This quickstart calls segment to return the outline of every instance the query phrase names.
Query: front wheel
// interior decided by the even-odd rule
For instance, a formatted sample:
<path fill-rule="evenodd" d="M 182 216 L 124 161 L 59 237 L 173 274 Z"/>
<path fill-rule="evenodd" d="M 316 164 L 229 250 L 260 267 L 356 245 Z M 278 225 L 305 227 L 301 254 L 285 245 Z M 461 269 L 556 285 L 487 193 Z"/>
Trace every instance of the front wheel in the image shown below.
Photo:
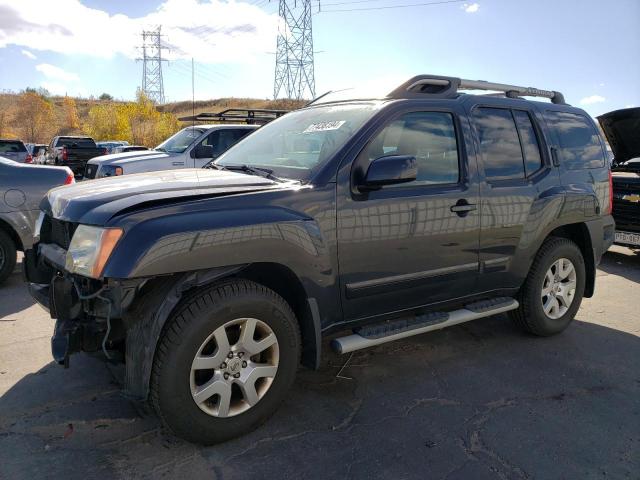
<path fill-rule="evenodd" d="M 238 280 L 224 283 L 196 293 L 185 299 L 167 324 L 155 355 L 151 387 L 151 399 L 154 407 L 165 424 L 178 436 L 197 443 L 212 444 L 227 440 L 251 431 L 265 421 L 279 407 L 294 379 L 300 359 L 300 336 L 297 321 L 288 304 L 274 292 L 261 285 L 248 281 Z"/>
<path fill-rule="evenodd" d="M 512 320 L 526 331 L 541 336 L 547 336 L 559 333 L 569 325 L 577 313 L 583 297 L 586 279 L 586 271 L 583 256 L 578 246 L 572 241 L 562 238 L 549 238 L 539 250 L 518 296 L 520 305 L 518 309 L 511 312 Z"/>

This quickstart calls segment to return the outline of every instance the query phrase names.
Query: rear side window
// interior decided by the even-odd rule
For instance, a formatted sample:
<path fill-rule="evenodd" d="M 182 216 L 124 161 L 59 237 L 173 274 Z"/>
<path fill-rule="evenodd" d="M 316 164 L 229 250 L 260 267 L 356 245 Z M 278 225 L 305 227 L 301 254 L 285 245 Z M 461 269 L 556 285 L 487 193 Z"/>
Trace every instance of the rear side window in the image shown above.
<path fill-rule="evenodd" d="M 393 155 L 409 155 L 415 157 L 418 165 L 417 177 L 415 181 L 391 187 L 398 187 L 420 185 L 451 184 L 459 182 L 459 168 L 458 151 L 453 117 L 450 113 L 440 112 L 412 112 L 404 115 L 388 124 L 367 146 L 360 155 L 359 162 L 366 166 L 376 158 Z"/>
<path fill-rule="evenodd" d="M 25 145 L 21 142 L 13 141 L 0 141 L 0 153 L 14 153 L 27 152 Z"/>
<path fill-rule="evenodd" d="M 547 111 L 545 115 L 551 132 L 554 137 L 558 150 L 559 161 L 566 169 L 580 169 L 605 167 L 605 159 L 598 132 L 592 122 L 582 115 L 567 112 Z"/>
<path fill-rule="evenodd" d="M 514 110 L 513 113 L 516 120 L 517 126 L 520 134 L 520 138 L 524 154 L 525 170 L 526 175 L 529 176 L 539 170 L 542 166 L 542 159 L 539 145 L 535 130 L 532 123 L 530 116 L 526 111 Z"/>
<path fill-rule="evenodd" d="M 202 141 L 201 145 L 210 145 L 213 147 L 214 157 L 220 155 L 240 140 L 246 134 L 250 133 L 250 130 L 232 129 L 220 129 L 211 133 Z"/>
<path fill-rule="evenodd" d="M 525 177 L 524 166 L 524 161 L 517 129 L 511 111 L 507 109 L 482 107 L 474 110 L 473 115 L 479 139 L 486 178 L 490 180 L 518 179 Z"/>

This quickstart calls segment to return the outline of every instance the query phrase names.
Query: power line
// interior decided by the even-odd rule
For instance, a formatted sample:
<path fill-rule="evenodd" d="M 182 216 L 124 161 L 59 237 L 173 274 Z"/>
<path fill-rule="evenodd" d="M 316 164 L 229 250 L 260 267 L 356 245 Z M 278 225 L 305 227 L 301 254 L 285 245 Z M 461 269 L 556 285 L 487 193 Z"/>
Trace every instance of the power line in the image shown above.
<path fill-rule="evenodd" d="M 349 12 L 362 11 L 381 10 L 390 9 L 405 8 L 427 6 L 431 6 L 444 4 L 461 3 L 469 0 L 444 0 L 440 1 L 408 4 L 386 6 L 368 7 L 345 9 L 330 9 L 328 10 L 322 9 L 321 13 L 334 12 Z M 331 4 L 334 5 L 344 5 L 354 3 L 360 3 L 356 1 L 351 2 L 344 2 Z"/>

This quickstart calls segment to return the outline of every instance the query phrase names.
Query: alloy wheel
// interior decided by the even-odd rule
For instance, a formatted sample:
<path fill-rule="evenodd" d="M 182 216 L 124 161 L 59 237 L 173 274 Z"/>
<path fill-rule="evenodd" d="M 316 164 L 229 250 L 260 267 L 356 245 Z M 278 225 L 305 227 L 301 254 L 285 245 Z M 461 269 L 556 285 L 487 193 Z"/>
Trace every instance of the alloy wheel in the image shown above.
<path fill-rule="evenodd" d="M 577 281 L 576 276 L 576 269 L 572 262 L 566 258 L 560 258 L 553 263 L 547 271 L 544 277 L 541 295 L 541 299 L 544 312 L 550 318 L 555 320 L 561 318 L 569 309 L 574 299 Z"/>
<path fill-rule="evenodd" d="M 270 388 L 277 373 L 279 358 L 278 342 L 275 334 L 267 324 L 255 318 L 239 318 L 228 322 L 218 328 L 202 343 L 193 360 L 190 375 L 190 386 L 193 399 L 200 409 L 211 416 L 220 417 L 229 417 L 237 415 L 249 409 L 261 400 Z"/>

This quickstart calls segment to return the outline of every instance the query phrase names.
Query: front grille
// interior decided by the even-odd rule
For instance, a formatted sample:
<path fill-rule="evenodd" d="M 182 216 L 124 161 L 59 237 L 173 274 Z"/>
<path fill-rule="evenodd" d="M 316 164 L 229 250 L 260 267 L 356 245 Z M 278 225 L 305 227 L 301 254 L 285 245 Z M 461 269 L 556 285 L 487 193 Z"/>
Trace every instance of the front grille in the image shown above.
<path fill-rule="evenodd" d="M 42 243 L 52 243 L 57 245 L 66 250 L 68 250 L 69 246 L 77 225 L 73 223 L 60 220 L 53 218 L 48 215 L 46 215 L 41 226 L 40 239 Z"/>
<path fill-rule="evenodd" d="M 87 163 L 86 167 L 85 168 L 84 177 L 88 179 L 94 179 L 96 175 L 98 169 L 98 165 L 92 164 Z"/>
<path fill-rule="evenodd" d="M 640 232 L 640 203 L 619 199 L 614 199 L 613 206 L 613 216 L 616 223 L 616 229 L 618 230 L 634 232 Z"/>

